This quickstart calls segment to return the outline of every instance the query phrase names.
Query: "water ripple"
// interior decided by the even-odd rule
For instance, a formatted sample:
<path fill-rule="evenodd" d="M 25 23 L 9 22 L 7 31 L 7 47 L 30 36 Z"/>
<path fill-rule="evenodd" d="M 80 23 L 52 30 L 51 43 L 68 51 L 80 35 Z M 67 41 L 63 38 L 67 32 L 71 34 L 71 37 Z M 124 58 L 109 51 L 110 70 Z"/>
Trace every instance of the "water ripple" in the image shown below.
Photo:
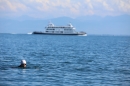
<path fill-rule="evenodd" d="M 80 36 L 49 36 L 40 35 L 10 34 L 0 34 L 0 71 L 0 77 L 1 83 L 0 81 L 0 86 L 16 86 L 20 85 L 34 86 L 38 85 L 51 86 L 130 86 L 130 56 L 130 37 L 120 36 L 88 36 L 84 37 Z M 20 64 L 20 59 L 26 59 L 27 63 L 27 68 L 20 68 L 16 67 Z"/>

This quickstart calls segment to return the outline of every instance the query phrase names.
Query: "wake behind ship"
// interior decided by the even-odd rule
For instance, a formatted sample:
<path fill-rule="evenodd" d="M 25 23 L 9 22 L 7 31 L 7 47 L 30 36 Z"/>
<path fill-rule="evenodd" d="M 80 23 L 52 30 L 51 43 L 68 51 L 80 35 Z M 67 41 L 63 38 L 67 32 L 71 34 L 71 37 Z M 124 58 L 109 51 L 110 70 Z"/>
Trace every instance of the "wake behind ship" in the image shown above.
<path fill-rule="evenodd" d="M 77 32 L 74 27 L 73 27 L 71 23 L 70 23 L 66 26 L 56 26 L 52 23 L 49 23 L 47 27 L 45 27 L 45 31 L 41 32 L 42 31 L 38 32 L 40 31 L 35 31 L 31 34 L 37 34 L 50 35 L 85 35 L 86 36 L 87 35 L 86 32 Z"/>

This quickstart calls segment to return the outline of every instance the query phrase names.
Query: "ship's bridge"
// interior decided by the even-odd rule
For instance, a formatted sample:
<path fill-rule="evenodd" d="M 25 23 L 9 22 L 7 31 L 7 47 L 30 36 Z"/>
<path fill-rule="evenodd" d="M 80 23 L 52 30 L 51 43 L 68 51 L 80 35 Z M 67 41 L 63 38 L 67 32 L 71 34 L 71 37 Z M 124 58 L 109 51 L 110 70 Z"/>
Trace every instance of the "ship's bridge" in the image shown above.
<path fill-rule="evenodd" d="M 73 27 L 71 23 L 68 24 L 69 27 Z"/>
<path fill-rule="evenodd" d="M 54 24 L 53 23 L 49 23 L 48 26 L 49 27 L 54 27 Z"/>

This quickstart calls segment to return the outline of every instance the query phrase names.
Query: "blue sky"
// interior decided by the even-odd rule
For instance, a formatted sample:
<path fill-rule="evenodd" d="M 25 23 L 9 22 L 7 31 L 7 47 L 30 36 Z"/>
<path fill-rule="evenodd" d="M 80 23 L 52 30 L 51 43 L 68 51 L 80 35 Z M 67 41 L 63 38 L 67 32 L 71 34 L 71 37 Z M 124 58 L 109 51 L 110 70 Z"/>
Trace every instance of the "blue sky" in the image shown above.
<path fill-rule="evenodd" d="M 120 16 L 122 15 L 126 15 L 126 16 L 130 15 L 130 0 L 0 0 L 0 18 L 7 18 L 12 19 L 19 18 L 22 16 L 26 16 L 32 18 L 39 19 L 43 19 L 43 20 L 47 19 L 51 19 L 65 16 L 73 19 L 77 19 L 86 16 L 99 16 L 102 18 L 109 16 L 114 17 Z M 128 36 L 129 35 L 128 31 L 130 31 L 130 28 L 128 24 L 127 31 L 126 30 Z M 0 32 L 6 30 L 2 30 L 3 29 L 2 27 Z"/>
<path fill-rule="evenodd" d="M 130 0 L 0 0 L 0 17 L 15 17 L 19 16 L 26 15 L 37 18 L 52 18 L 56 17 L 67 16 L 73 18 L 79 17 L 80 16 L 93 15 L 106 16 L 110 15 L 111 16 L 115 16 L 125 14 L 130 14 Z"/>

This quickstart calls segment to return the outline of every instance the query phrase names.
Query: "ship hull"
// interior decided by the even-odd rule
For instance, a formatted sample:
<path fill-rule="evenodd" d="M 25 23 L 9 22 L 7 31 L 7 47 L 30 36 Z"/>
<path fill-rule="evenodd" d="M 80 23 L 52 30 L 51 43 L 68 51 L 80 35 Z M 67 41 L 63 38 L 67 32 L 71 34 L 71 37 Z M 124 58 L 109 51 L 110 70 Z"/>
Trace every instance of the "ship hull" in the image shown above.
<path fill-rule="evenodd" d="M 35 34 L 48 35 L 88 35 L 85 33 L 69 33 L 71 34 L 67 33 L 51 33 L 39 32 L 34 32 L 31 34 Z"/>

